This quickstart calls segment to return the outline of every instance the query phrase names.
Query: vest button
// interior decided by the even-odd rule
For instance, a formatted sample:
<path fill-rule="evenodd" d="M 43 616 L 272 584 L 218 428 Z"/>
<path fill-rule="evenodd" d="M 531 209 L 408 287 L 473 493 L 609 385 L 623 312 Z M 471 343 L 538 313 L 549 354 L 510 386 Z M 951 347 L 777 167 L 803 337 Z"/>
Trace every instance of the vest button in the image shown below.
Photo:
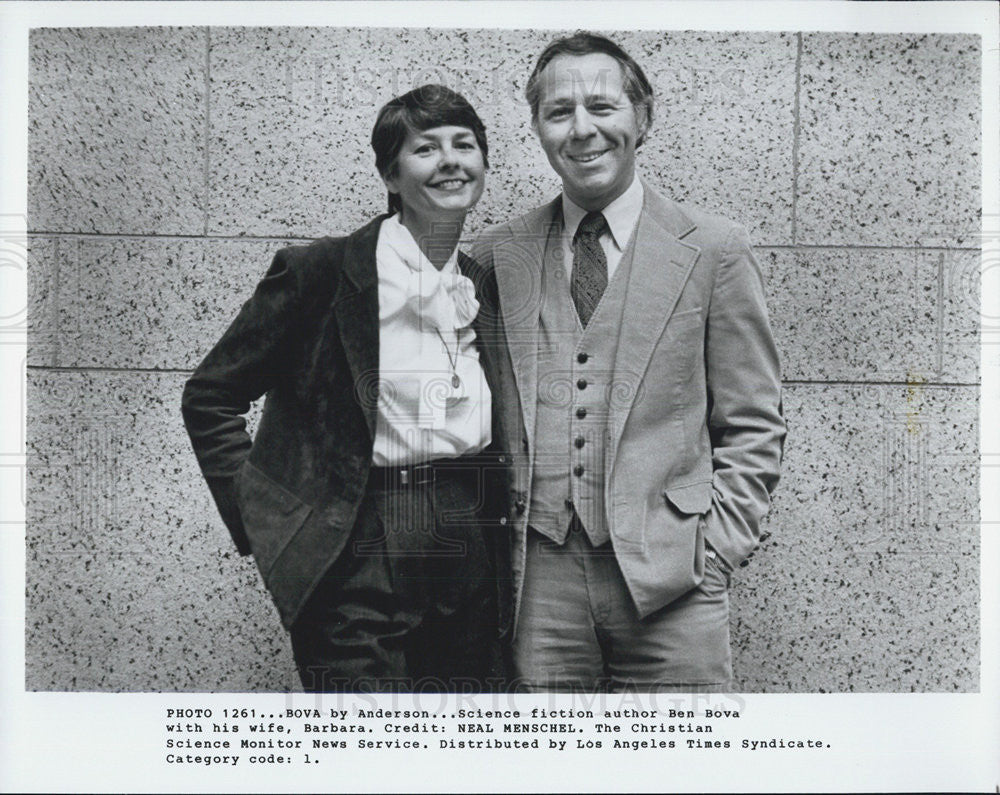
<path fill-rule="evenodd" d="M 586 388 L 587 386 L 587 381 L 585 378 L 581 378 L 577 381 L 577 385 L 578 389 L 582 390 Z"/>
<path fill-rule="evenodd" d="M 576 411 L 576 417 L 580 419 L 584 419 L 587 415 L 587 409 L 584 407 L 579 407 Z"/>
<path fill-rule="evenodd" d="M 585 443 L 585 438 L 582 436 L 578 436 L 574 441 L 575 445 L 578 449 L 584 447 Z"/>
<path fill-rule="evenodd" d="M 584 474 L 585 470 L 584 466 L 580 465 L 575 466 L 573 471 L 575 476 L 580 477 Z"/>
<path fill-rule="evenodd" d="M 499 519 L 499 524 L 502 526 L 506 526 L 508 523 L 508 518 L 505 516 L 501 516 Z"/>
<path fill-rule="evenodd" d="M 582 364 L 587 363 L 589 356 L 586 352 L 580 352 L 577 356 L 577 361 Z"/>

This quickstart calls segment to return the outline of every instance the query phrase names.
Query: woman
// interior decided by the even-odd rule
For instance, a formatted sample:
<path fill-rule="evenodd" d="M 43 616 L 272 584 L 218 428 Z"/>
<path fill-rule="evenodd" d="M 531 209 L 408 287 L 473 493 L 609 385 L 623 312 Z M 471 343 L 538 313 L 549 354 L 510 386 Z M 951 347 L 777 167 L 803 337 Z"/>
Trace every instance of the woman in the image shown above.
<path fill-rule="evenodd" d="M 502 436 L 493 402 L 504 359 L 493 278 L 457 250 L 465 216 L 482 195 L 488 153 L 484 125 L 466 99 L 442 86 L 428 85 L 390 101 L 379 113 L 371 136 L 378 170 L 389 192 L 390 211 L 348 236 L 280 250 L 254 294 L 185 386 L 183 416 L 206 481 L 241 553 L 252 552 L 292 639 L 293 653 L 306 691 L 498 687 L 504 671 L 502 639 L 510 624 L 506 457 L 497 449 Z M 244 417 L 252 400 L 268 395 L 254 441 L 246 434 Z"/>

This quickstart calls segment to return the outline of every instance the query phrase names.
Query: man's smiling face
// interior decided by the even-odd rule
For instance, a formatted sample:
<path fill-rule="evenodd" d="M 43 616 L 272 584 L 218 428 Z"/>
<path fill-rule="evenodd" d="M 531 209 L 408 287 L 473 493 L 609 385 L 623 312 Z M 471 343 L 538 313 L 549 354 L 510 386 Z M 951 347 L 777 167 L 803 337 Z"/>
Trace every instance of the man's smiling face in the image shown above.
<path fill-rule="evenodd" d="M 587 210 L 601 210 L 625 191 L 633 181 L 636 143 L 646 129 L 645 111 L 634 106 L 626 93 L 622 68 L 615 59 L 601 52 L 581 56 L 561 55 L 553 58 L 541 74 L 538 113 L 534 124 L 542 146 L 553 168 L 562 179 L 565 193 L 573 202 Z"/>

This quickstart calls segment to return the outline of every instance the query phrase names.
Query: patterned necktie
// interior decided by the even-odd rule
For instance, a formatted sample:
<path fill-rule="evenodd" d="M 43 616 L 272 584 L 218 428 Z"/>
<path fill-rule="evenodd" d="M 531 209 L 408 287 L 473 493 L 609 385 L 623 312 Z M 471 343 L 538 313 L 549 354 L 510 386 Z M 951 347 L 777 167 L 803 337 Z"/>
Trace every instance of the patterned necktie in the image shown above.
<path fill-rule="evenodd" d="M 605 254 L 599 240 L 600 235 L 608 228 L 606 220 L 600 212 L 588 212 L 580 222 L 573 240 L 573 266 L 570 289 L 572 298 L 583 327 L 586 327 L 607 285 L 608 279 L 607 262 Z"/>

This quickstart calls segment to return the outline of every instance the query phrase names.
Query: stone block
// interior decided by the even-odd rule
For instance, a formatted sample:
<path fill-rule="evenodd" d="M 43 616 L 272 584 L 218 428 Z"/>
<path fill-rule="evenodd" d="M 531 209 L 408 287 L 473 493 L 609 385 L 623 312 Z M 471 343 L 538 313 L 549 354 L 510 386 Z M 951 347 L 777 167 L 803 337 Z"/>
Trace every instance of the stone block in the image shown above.
<path fill-rule="evenodd" d="M 632 32 L 626 48 L 646 71 L 656 91 L 658 116 L 648 140 L 639 151 L 639 169 L 662 194 L 730 218 L 745 226 L 755 244 L 784 244 L 792 241 L 794 113 L 796 42 L 795 34 L 762 33 L 686 32 L 656 33 Z"/>
<path fill-rule="evenodd" d="M 179 405 L 184 376 L 176 373 L 54 372 L 32 371 L 29 375 L 29 495 L 27 520 L 26 685 L 29 690 L 163 691 L 286 691 L 298 685 L 287 640 L 251 559 L 240 558 L 216 512 L 183 429 Z"/>
<path fill-rule="evenodd" d="M 560 32 L 503 30 L 281 29 L 234 28 L 211 31 L 211 186 L 209 232 L 228 235 L 316 236 L 351 231 L 385 207 L 385 192 L 375 169 L 369 138 L 378 108 L 391 98 L 428 82 L 443 83 L 467 95 L 487 126 L 491 164 L 485 196 L 467 221 L 470 233 L 529 210 L 559 194 L 559 184 L 533 134 L 523 90 L 539 52 Z M 790 242 L 796 39 L 790 34 L 613 32 L 645 70 L 658 96 L 657 120 L 638 157 L 640 172 L 665 194 L 732 216 L 747 225 L 756 239 L 777 243 Z"/>
<path fill-rule="evenodd" d="M 54 362 L 63 367 L 105 367 L 151 369 L 193 369 L 235 317 L 242 303 L 249 299 L 277 250 L 293 242 L 285 240 L 244 240 L 89 237 L 67 236 L 38 242 L 39 281 L 52 272 L 58 273 L 58 308 L 55 333 L 58 342 Z"/>
<path fill-rule="evenodd" d="M 28 240 L 27 263 L 27 342 L 27 362 L 34 366 L 53 366 L 57 364 L 58 346 L 58 287 L 59 265 L 61 257 L 60 242 L 58 238 L 33 236 Z"/>
<path fill-rule="evenodd" d="M 735 575 L 733 622 L 736 676 L 743 690 L 773 692 L 973 692 L 979 688 L 979 597 L 978 412 L 977 389 L 968 387 L 792 385 L 786 388 L 784 401 L 789 427 L 782 478 L 767 525 L 773 534 L 749 566 Z"/>
<path fill-rule="evenodd" d="M 781 354 L 783 378 L 791 380 L 873 381 L 978 383 L 979 343 L 978 273 L 978 252 L 832 248 L 828 249 L 760 250 L 759 259 L 765 277 L 772 328 Z"/>
<path fill-rule="evenodd" d="M 796 242 L 801 244 L 895 246 L 953 246 L 966 244 L 979 227 L 981 170 L 980 113 L 980 50 L 978 36 L 918 34 L 907 35 L 815 33 L 804 34 L 801 66 L 799 156 Z"/>
<path fill-rule="evenodd" d="M 46 232 L 202 234 L 205 225 L 206 29 L 149 27 L 129 28 L 34 29 L 30 37 L 29 136 L 29 230 Z"/>

